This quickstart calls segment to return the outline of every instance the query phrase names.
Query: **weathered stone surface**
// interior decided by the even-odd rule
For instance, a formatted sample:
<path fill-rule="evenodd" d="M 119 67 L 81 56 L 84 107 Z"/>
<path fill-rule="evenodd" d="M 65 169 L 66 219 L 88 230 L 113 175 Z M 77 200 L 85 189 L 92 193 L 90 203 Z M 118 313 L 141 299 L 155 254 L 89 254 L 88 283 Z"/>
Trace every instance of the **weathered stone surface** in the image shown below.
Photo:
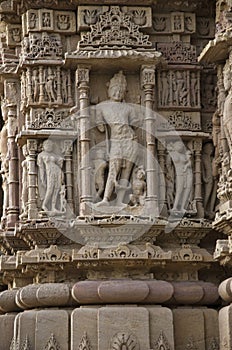
<path fill-rule="evenodd" d="M 80 348 L 81 350 L 80 343 L 84 346 L 81 348 L 85 349 L 84 345 L 88 350 L 87 344 L 89 344 L 89 349 L 98 349 L 98 334 L 97 330 L 98 318 L 98 307 L 87 308 L 89 307 L 81 307 L 73 310 L 71 317 L 71 350 L 74 350 Z"/>
<path fill-rule="evenodd" d="M 98 348 L 104 350 L 108 350 L 110 345 L 110 348 L 114 348 L 114 344 L 122 347 L 124 343 L 128 346 L 133 343 L 134 349 L 139 349 L 150 350 L 149 329 L 149 312 L 145 308 L 139 307 L 125 307 L 101 307 L 98 312 Z"/>
<path fill-rule="evenodd" d="M 0 331 L 1 343 L 0 347 L 2 350 L 5 349 L 10 349 L 10 347 L 14 334 L 14 322 L 17 315 L 17 313 L 9 313 L 5 315 L 0 315 Z"/>
<path fill-rule="evenodd" d="M 17 291 L 16 289 L 14 290 L 10 290 L 4 291 L 0 293 L 0 310 L 4 312 L 7 312 L 20 311 L 20 309 L 17 305 L 15 301 Z"/>
<path fill-rule="evenodd" d="M 173 299 L 175 302 L 182 304 L 194 304 L 198 302 L 203 298 L 204 294 L 203 288 L 201 286 L 194 283 L 184 282 L 176 282 L 178 283 L 173 283 L 174 290 Z"/>
<path fill-rule="evenodd" d="M 186 308 L 179 308 L 173 310 L 174 331 L 174 335 L 175 349 L 178 350 L 184 350 L 190 348 L 194 349 L 195 348 L 201 350 L 205 350 L 205 336 L 204 315 L 202 309 Z"/>
<path fill-rule="evenodd" d="M 42 310 L 37 312 L 36 316 L 35 339 L 35 348 L 49 348 L 59 349 L 60 348 L 65 350 L 69 350 L 69 312 L 64 310 L 48 309 L 50 310 Z"/>

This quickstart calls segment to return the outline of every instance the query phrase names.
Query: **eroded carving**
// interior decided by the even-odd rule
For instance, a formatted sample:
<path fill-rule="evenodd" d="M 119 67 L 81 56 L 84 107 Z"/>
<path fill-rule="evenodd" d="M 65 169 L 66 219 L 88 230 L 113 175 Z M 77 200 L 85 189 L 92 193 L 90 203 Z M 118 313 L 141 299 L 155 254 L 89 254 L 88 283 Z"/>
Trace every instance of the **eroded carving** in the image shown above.
<path fill-rule="evenodd" d="M 120 332 L 120 333 L 115 334 L 112 338 L 110 344 L 111 342 L 110 349 L 113 350 L 119 350 L 123 348 L 124 348 L 127 350 L 139 350 L 139 344 L 137 339 L 135 335 L 133 334 Z"/>
<path fill-rule="evenodd" d="M 155 343 L 154 348 L 154 350 L 172 350 L 172 349 L 169 344 L 167 339 L 163 331 L 161 331 L 159 337 Z"/>
<path fill-rule="evenodd" d="M 45 350 L 61 350 L 59 344 L 58 344 L 56 339 L 53 333 L 52 333 L 44 349 Z"/>
<path fill-rule="evenodd" d="M 65 196 L 63 172 L 62 168 L 63 164 L 63 157 L 62 157 L 54 152 L 55 148 L 55 143 L 50 140 L 45 140 L 43 143 L 43 151 L 38 155 L 37 162 L 38 167 L 39 171 L 39 190 L 40 198 L 42 202 L 42 209 L 46 212 L 56 214 L 60 214 L 65 213 L 66 209 L 63 204 L 64 196 Z"/>
<path fill-rule="evenodd" d="M 181 42 L 167 43 L 169 44 L 163 43 L 158 43 L 157 46 L 157 50 L 162 52 L 168 62 L 173 63 L 189 63 L 196 62 L 197 60 L 196 47 L 188 43 L 184 43 L 180 41 Z"/>
<path fill-rule="evenodd" d="M 86 331 L 83 336 L 79 345 L 78 350 L 92 350 L 92 347 L 91 347 Z"/>
<path fill-rule="evenodd" d="M 84 47 L 88 46 L 95 47 L 120 47 L 122 46 L 139 48 L 144 47 L 151 47 L 151 43 L 149 40 L 149 36 L 144 34 L 139 31 L 139 26 L 133 23 L 133 18 L 131 13 L 123 13 L 119 6 L 111 6 L 109 11 L 99 15 L 99 20 L 94 24 L 90 25 L 91 31 L 83 35 L 82 39 L 79 43 L 79 47 Z"/>

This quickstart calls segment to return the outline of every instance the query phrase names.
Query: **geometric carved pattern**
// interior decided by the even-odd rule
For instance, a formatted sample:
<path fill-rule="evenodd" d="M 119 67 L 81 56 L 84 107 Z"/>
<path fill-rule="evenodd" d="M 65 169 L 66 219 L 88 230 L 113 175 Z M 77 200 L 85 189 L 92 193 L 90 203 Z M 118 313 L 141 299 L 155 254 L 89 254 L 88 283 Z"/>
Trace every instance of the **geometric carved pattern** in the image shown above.
<path fill-rule="evenodd" d="M 161 332 L 158 339 L 155 344 L 154 347 L 155 350 L 171 350 L 171 348 L 168 342 L 166 337 L 163 332 L 162 330 Z"/>
<path fill-rule="evenodd" d="M 52 333 L 44 349 L 45 350 L 61 350 L 57 342 L 53 333 Z"/>
<path fill-rule="evenodd" d="M 79 345 L 78 350 L 92 350 L 92 347 L 91 346 L 86 332 L 84 332 L 84 334 Z"/>
<path fill-rule="evenodd" d="M 172 63 L 176 62 L 181 63 L 192 63 L 197 61 L 196 47 L 188 43 L 178 42 L 174 42 L 172 43 L 167 43 L 169 44 L 163 43 L 158 43 L 157 46 L 157 50 L 163 53 L 164 57 L 166 58 L 168 62 Z"/>
<path fill-rule="evenodd" d="M 111 341 L 111 345 L 110 350 L 119 350 L 123 349 L 128 350 L 139 350 L 140 348 L 137 338 L 132 334 L 121 332 L 119 332 L 112 337 Z"/>
<path fill-rule="evenodd" d="M 44 128 L 46 129 L 55 128 L 70 129 L 74 128 L 71 121 L 69 117 L 68 119 L 69 114 L 68 111 L 56 111 L 56 112 L 52 109 L 46 109 L 46 110 L 40 113 L 36 112 L 34 120 L 29 124 L 29 128 L 36 129 L 40 129 Z"/>
<path fill-rule="evenodd" d="M 97 23 L 90 26 L 91 31 L 86 34 L 82 36 L 82 40 L 80 41 L 79 46 L 83 47 L 87 46 L 96 47 L 115 47 L 122 46 L 139 48 L 144 47 L 151 47 L 152 43 L 148 40 L 150 36 L 142 34 L 139 30 L 139 26 L 133 23 L 132 18 L 132 14 L 122 12 L 119 6 L 111 6 L 110 11 L 100 15 L 100 19 Z"/>

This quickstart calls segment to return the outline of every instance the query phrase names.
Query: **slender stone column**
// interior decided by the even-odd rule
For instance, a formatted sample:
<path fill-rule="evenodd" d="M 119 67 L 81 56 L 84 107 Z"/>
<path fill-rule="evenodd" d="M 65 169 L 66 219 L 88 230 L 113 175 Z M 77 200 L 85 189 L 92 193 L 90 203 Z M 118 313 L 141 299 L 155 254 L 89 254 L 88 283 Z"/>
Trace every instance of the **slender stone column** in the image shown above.
<path fill-rule="evenodd" d="M 28 67 L 27 69 L 26 76 L 27 78 L 26 82 L 27 98 L 28 104 L 31 104 L 33 102 L 32 95 L 32 78 L 31 80 L 32 76 L 31 67 Z"/>
<path fill-rule="evenodd" d="M 73 175 L 72 168 L 72 156 L 73 144 L 72 140 L 65 140 L 64 143 L 64 151 L 65 167 L 64 174 L 65 172 L 66 184 L 67 201 L 68 211 L 74 212 L 73 190 L 73 180 L 72 173 Z"/>
<path fill-rule="evenodd" d="M 28 154 L 29 152 L 28 161 L 28 218 L 31 219 L 36 219 L 37 217 L 38 210 L 37 205 L 36 194 L 37 196 L 37 176 L 36 161 L 37 141 L 37 140 L 32 139 L 28 139 L 27 142 Z"/>
<path fill-rule="evenodd" d="M 61 71 L 60 66 L 57 66 L 56 70 L 57 80 L 57 102 L 58 104 L 62 104 L 61 89 Z"/>
<path fill-rule="evenodd" d="M 39 103 L 44 103 L 44 89 L 43 91 L 44 84 L 45 83 L 44 80 L 43 72 L 44 74 L 43 66 L 40 66 L 39 69 L 39 82 L 40 86 L 39 91 Z"/>
<path fill-rule="evenodd" d="M 156 166 L 154 160 L 156 156 L 156 152 L 155 135 L 154 137 L 155 129 L 155 119 L 153 109 L 152 111 L 154 100 L 154 92 L 153 94 L 155 83 L 155 66 L 142 66 L 141 73 L 141 84 L 144 91 L 145 98 L 144 102 L 145 106 L 145 119 L 146 137 L 147 157 L 146 161 L 147 185 L 146 208 L 146 212 L 148 215 L 157 216 L 158 214 L 158 203 L 157 199 L 158 179 Z"/>
<path fill-rule="evenodd" d="M 205 217 L 204 216 L 204 212 L 202 196 L 202 181 L 201 162 L 201 157 L 202 145 L 202 141 L 200 140 L 196 140 L 198 141 L 194 141 L 195 161 L 195 170 L 194 168 L 195 174 L 194 194 L 194 198 L 196 202 L 197 210 L 197 216 L 201 218 Z"/>
<path fill-rule="evenodd" d="M 160 142 L 158 142 L 157 147 L 158 158 L 159 164 L 159 198 L 158 202 L 159 204 L 160 212 L 163 216 L 167 216 L 167 207 L 166 192 L 165 173 L 165 162 L 166 150 L 164 144 L 163 144 Z"/>
<path fill-rule="evenodd" d="M 89 155 L 90 147 L 90 134 L 89 136 L 90 128 L 89 101 L 89 67 L 83 66 L 78 66 L 76 73 L 76 83 L 79 93 L 79 98 L 80 114 L 79 118 L 80 134 L 79 138 L 80 150 L 81 163 L 80 168 L 80 215 L 87 215 L 91 213 L 91 205 L 92 201 L 91 188 L 91 180 L 90 153 Z"/>
<path fill-rule="evenodd" d="M 9 205 L 7 211 L 7 223 L 8 227 L 14 227 L 14 225 L 18 219 L 19 213 L 19 190 L 18 167 L 18 153 L 17 146 L 15 142 L 15 138 L 17 130 L 17 111 L 16 106 L 8 107 L 8 143 L 9 165 L 9 176 L 8 180 L 9 196 Z"/>

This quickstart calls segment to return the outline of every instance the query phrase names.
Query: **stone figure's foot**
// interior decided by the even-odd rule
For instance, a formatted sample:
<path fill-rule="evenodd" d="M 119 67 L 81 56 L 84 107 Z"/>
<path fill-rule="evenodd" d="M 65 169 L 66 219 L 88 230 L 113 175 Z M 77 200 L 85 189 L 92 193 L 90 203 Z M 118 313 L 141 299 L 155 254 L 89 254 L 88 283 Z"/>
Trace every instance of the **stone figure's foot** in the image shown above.
<path fill-rule="evenodd" d="M 103 200 L 97 203 L 96 206 L 99 207 L 105 206 L 109 206 L 109 201 L 107 199 L 103 199 Z"/>

